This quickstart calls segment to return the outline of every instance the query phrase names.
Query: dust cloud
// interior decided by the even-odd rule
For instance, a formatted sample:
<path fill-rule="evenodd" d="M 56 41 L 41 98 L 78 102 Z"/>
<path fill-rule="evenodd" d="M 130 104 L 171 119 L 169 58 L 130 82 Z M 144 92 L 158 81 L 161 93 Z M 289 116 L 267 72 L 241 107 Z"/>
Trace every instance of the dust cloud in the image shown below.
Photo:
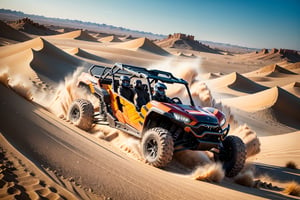
<path fill-rule="evenodd" d="M 18 93 L 26 98 L 31 100 L 43 106 L 60 118 L 66 119 L 66 117 L 69 105 L 77 98 L 84 98 L 90 100 L 94 105 L 98 105 L 98 101 L 94 96 L 90 95 L 83 89 L 77 87 L 77 78 L 83 70 L 80 66 L 74 73 L 66 77 L 65 80 L 54 87 L 48 87 L 43 83 L 38 85 L 43 85 L 42 89 L 31 81 L 20 76 L 12 76 L 7 68 L 2 69 L 0 73 L 0 79 L 2 83 L 12 88 Z M 176 76 L 187 80 L 194 100 L 197 106 L 215 107 L 223 111 L 226 115 L 229 123 L 234 123 L 237 127 L 231 133 L 238 136 L 245 142 L 247 149 L 247 157 L 257 154 L 260 150 L 260 144 L 255 132 L 250 129 L 247 125 L 240 126 L 234 119 L 229 107 L 224 106 L 220 103 L 217 103 L 212 96 L 210 90 L 205 83 L 199 78 L 201 74 L 201 58 L 196 58 L 190 59 L 185 62 L 179 62 L 171 58 L 159 64 L 151 67 L 152 68 L 170 71 Z M 220 182 L 224 177 L 224 171 L 219 163 L 214 163 L 207 153 L 188 151 L 184 151 L 184 153 L 176 153 L 176 159 L 181 163 L 195 169 L 189 176 L 196 180 L 204 180 L 216 182 Z M 92 131 L 96 137 L 103 139 L 110 142 L 133 158 L 139 160 L 143 160 L 140 151 L 140 140 L 131 137 L 126 134 L 106 126 L 97 126 Z M 183 88 L 172 88 L 172 86 L 168 88 L 170 95 L 175 95 L 183 98 L 183 102 L 187 103 L 187 94 Z M 238 182 L 251 182 L 253 178 L 250 171 L 237 176 Z"/>
<path fill-rule="evenodd" d="M 213 97 L 210 90 L 203 80 L 199 77 L 204 73 L 201 69 L 201 65 L 202 61 L 201 58 L 193 59 L 186 62 L 177 63 L 175 59 L 170 58 L 158 65 L 152 67 L 155 68 L 172 72 L 175 75 L 183 79 L 188 81 L 191 93 L 194 101 L 197 106 L 208 107 L 214 107 L 222 111 L 226 116 L 227 120 L 227 124 L 229 123 L 233 129 L 229 132 L 231 134 L 239 136 L 245 144 L 247 152 L 247 158 L 257 154 L 260 152 L 260 143 L 258 138 L 256 132 L 252 130 L 245 124 L 239 125 L 242 123 L 237 121 L 231 111 L 230 107 L 224 105 L 220 102 L 217 102 Z M 181 156 L 178 152 L 175 156 L 178 161 L 188 167 L 196 166 L 196 169 L 191 176 L 198 180 L 206 180 L 220 182 L 224 175 L 223 169 L 217 164 L 211 162 L 208 154 L 190 151 L 184 151 Z M 244 185 L 251 186 L 254 178 L 253 171 L 249 170 L 243 170 L 236 178 L 236 183 Z M 182 90 L 178 90 L 168 93 L 169 95 L 187 98 L 187 94 Z M 206 177 L 212 177 L 211 180 Z M 184 102 L 188 102 L 185 98 Z"/>
<path fill-rule="evenodd" d="M 32 84 L 24 75 L 18 74 L 13 74 L 10 72 L 8 67 L 5 67 L 0 70 L 0 82 L 6 86 L 11 88 L 12 89 L 21 96 L 28 100 L 31 100 L 32 98 L 32 91 L 31 93 Z"/>
<path fill-rule="evenodd" d="M 40 88 L 35 87 L 33 90 L 33 101 L 49 109 L 49 111 L 53 113 L 57 116 L 61 118 L 66 119 L 69 106 L 75 100 L 81 98 L 87 99 L 87 100 L 91 101 L 95 108 L 97 107 L 98 103 L 97 99 L 92 95 L 88 93 L 86 89 L 78 87 L 77 84 L 78 77 L 84 69 L 80 66 L 74 73 L 67 76 L 63 82 L 61 82 L 57 85 L 55 85 L 55 89 L 51 88 L 47 88 L 41 93 Z"/>
<path fill-rule="evenodd" d="M 225 175 L 223 168 L 221 163 L 212 163 L 210 164 L 198 167 L 196 169 L 191 175 L 191 178 L 196 180 L 200 180 L 212 182 L 216 182 L 218 183 L 222 181 Z"/>

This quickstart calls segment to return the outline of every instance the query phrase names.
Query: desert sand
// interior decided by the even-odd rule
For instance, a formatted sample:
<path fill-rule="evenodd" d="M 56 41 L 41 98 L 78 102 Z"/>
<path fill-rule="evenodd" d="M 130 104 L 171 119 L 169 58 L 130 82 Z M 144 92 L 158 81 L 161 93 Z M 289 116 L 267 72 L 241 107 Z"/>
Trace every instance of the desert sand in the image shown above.
<path fill-rule="evenodd" d="M 110 35 L 99 38 L 86 31 L 78 30 L 50 36 L 28 35 L 1 23 L 0 27 L 6 27 L 5 34 L 1 33 L 0 62 L 0 145 L 0 199 L 194 199 L 299 199 L 300 170 L 300 150 L 299 146 L 300 136 L 300 83 L 300 69 L 298 53 L 288 57 L 286 52 L 277 50 L 256 52 L 244 54 L 234 54 L 212 53 L 186 49 L 162 46 L 146 38 L 133 39 L 128 36 L 124 42 L 115 36 Z M 69 106 L 73 100 L 84 96 L 93 102 L 97 100 L 76 87 L 76 79 L 82 71 L 86 71 L 93 64 L 111 66 L 116 62 L 169 71 L 189 82 L 192 94 L 197 105 L 217 107 L 225 113 L 231 126 L 230 134 L 238 135 L 245 142 L 247 150 L 247 165 L 236 178 L 225 178 L 221 165 L 212 161 L 211 153 L 186 151 L 177 153 L 169 166 L 164 169 L 158 169 L 145 164 L 140 153 L 140 141 L 122 132 L 104 125 L 95 125 L 91 131 L 86 132 L 77 128 L 67 120 L 66 114 Z M 168 95 L 184 96 L 180 88 L 169 88 Z"/>

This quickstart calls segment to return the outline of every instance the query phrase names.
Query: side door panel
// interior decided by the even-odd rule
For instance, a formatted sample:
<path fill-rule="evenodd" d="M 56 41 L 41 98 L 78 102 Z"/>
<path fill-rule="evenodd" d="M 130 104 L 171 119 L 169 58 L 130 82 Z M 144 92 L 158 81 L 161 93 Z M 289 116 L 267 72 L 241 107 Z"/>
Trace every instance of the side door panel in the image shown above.
<path fill-rule="evenodd" d="M 143 119 L 140 115 L 138 111 L 136 109 L 135 105 L 131 102 L 122 97 L 120 97 L 120 101 L 123 107 L 123 116 L 125 120 L 125 122 L 140 131 L 141 131 L 143 126 Z"/>

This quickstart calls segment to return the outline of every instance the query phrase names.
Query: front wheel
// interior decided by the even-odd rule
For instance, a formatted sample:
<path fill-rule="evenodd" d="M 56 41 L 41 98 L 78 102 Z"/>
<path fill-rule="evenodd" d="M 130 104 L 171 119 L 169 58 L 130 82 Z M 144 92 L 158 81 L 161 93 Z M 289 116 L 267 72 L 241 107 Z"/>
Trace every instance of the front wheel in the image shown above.
<path fill-rule="evenodd" d="M 233 177 L 237 175 L 243 168 L 245 163 L 246 157 L 246 148 L 244 143 L 239 137 L 235 136 L 227 136 L 223 142 L 223 146 L 220 150 L 220 153 L 215 155 L 215 159 L 220 161 L 223 162 L 223 167 L 225 171 L 225 175 L 228 177 Z"/>
<path fill-rule="evenodd" d="M 143 156 L 148 164 L 153 166 L 155 167 L 162 168 L 164 167 L 172 160 L 174 148 L 173 137 L 172 139 L 171 135 L 168 130 L 158 127 L 154 128 L 152 128 L 147 131 L 146 132 L 142 140 L 142 152 Z"/>
<path fill-rule="evenodd" d="M 90 101 L 83 99 L 78 99 L 74 101 L 73 102 L 70 106 L 68 112 L 68 119 L 76 126 L 84 130 L 89 130 L 92 126 L 94 118 L 93 116 L 94 114 L 94 109 L 92 104 Z"/>

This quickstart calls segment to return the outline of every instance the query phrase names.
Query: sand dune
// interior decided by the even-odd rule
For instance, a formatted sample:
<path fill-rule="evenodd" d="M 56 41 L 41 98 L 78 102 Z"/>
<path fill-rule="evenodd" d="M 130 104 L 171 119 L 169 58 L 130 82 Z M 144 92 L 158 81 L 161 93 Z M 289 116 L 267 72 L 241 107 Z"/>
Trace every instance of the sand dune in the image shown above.
<path fill-rule="evenodd" d="M 30 49 L 38 50 L 42 48 L 43 46 L 43 39 L 39 37 L 25 42 L 24 42 L 12 45 L 5 46 L 0 48 L 0 57 L 2 58 L 11 56 L 15 56 L 23 51 Z"/>
<path fill-rule="evenodd" d="M 300 78 L 299 71 L 300 73 L 300 68 L 298 63 L 292 63 L 285 61 L 265 66 L 251 72 L 245 73 L 243 75 L 254 81 L 263 85 L 267 87 L 275 87 L 277 86 L 282 87 L 289 84 L 293 82 L 297 82 Z"/>
<path fill-rule="evenodd" d="M 21 42 L 26 41 L 31 39 L 30 37 L 21 32 L 17 30 L 16 30 L 2 21 L 0 19 L 0 37 L 6 38 L 17 41 Z"/>
<path fill-rule="evenodd" d="M 111 36 L 104 37 L 99 39 L 99 41 L 104 42 L 122 42 L 122 40 L 121 40 L 117 37 L 113 35 Z"/>
<path fill-rule="evenodd" d="M 62 33 L 66 33 L 78 30 L 74 28 L 62 28 L 60 29 L 56 29 L 57 32 Z"/>
<path fill-rule="evenodd" d="M 26 42 L 3 47 L 1 47 L 0 55 L 1 59 L 0 63 L 3 67 L 8 66 L 10 73 L 17 74 L 23 74 L 31 79 L 36 79 L 37 77 L 41 77 L 55 81 L 63 80 L 66 75 L 73 72 L 78 66 L 82 66 L 85 64 L 83 62 L 68 54 L 62 50 L 56 47 L 42 38 L 37 38 Z"/>
<path fill-rule="evenodd" d="M 258 74 L 259 72 L 264 73 L 271 73 L 269 72 L 273 73 L 275 72 L 287 74 L 296 74 L 292 72 L 279 66 L 280 65 L 274 64 L 276 65 L 272 65 L 264 67 L 259 70 L 258 69 Z"/>
<path fill-rule="evenodd" d="M 296 82 L 289 84 L 282 87 L 282 88 L 291 93 L 299 98 L 300 98 L 300 82 Z"/>
<path fill-rule="evenodd" d="M 292 127 L 299 129 L 300 127 L 299 120 L 300 122 L 300 114 L 295 111 L 300 109 L 300 99 L 283 89 L 279 87 L 274 87 L 261 92 L 245 96 L 228 99 L 223 100 L 222 102 L 228 105 L 239 109 L 248 112 L 255 113 L 259 116 L 265 119 L 269 119 L 274 120 Z"/>
<path fill-rule="evenodd" d="M 106 36 L 111 36 L 111 34 L 109 33 L 99 32 L 101 33 L 97 33 L 93 36 L 99 39 L 99 38 L 108 37 Z"/>
<path fill-rule="evenodd" d="M 73 48 L 73 49 L 66 51 L 69 53 L 73 55 L 74 55 L 84 58 L 91 60 L 107 63 L 111 63 L 113 62 L 107 59 L 96 55 L 88 52 L 84 50 L 83 50 L 80 48 Z"/>
<path fill-rule="evenodd" d="M 300 74 L 300 62 L 292 63 L 286 62 L 286 64 L 284 66 L 285 69 L 292 71 L 296 73 Z"/>
<path fill-rule="evenodd" d="M 82 61 L 73 57 L 62 50 L 56 47 L 50 43 L 42 39 L 43 43 L 43 48 L 40 50 L 33 50 L 33 58 L 31 62 L 30 63 L 31 68 L 35 71 L 36 71 L 39 76 L 41 75 L 44 77 L 46 77 L 51 80 L 57 82 L 63 80 L 65 76 L 72 73 L 73 72 L 80 66 L 84 65 Z"/>
<path fill-rule="evenodd" d="M 280 135 L 272 136 L 261 137 L 260 139 L 261 145 L 261 151 L 259 155 L 254 156 L 253 160 L 255 160 L 255 162 L 262 162 L 269 165 L 274 165 L 283 167 L 285 166 L 287 162 L 291 161 L 295 162 L 297 166 L 300 166 L 299 147 L 298 149 L 299 144 L 298 143 L 300 140 L 300 132 L 299 131 Z M 271 144 L 273 145 L 268 145 Z"/>
<path fill-rule="evenodd" d="M 126 49 L 135 50 L 144 50 L 155 54 L 164 55 L 169 55 L 169 53 L 152 42 L 149 39 L 145 38 L 139 38 L 137 39 L 136 39 L 126 42 L 112 46 L 113 47 Z"/>
<path fill-rule="evenodd" d="M 240 74 L 235 72 L 232 73 L 213 80 L 207 83 L 211 87 L 219 88 L 226 87 L 239 92 L 251 94 L 254 93 L 267 89 L 267 87 L 266 87 L 254 82 Z"/>
<path fill-rule="evenodd" d="M 245 74 L 243 75 L 250 77 L 261 76 L 276 77 L 280 77 L 288 75 L 297 75 L 294 72 L 282 67 L 277 64 L 273 64 L 261 68 L 252 72 Z"/>
<path fill-rule="evenodd" d="M 131 35 L 128 35 L 124 37 L 119 38 L 123 41 L 126 41 L 134 39 L 137 39 Z"/>
<path fill-rule="evenodd" d="M 44 41 L 40 38 L 36 38 L 25 42 L 20 43 L 2 47 L 0 49 L 0 70 L 1 70 L 3 74 L 5 70 L 6 72 L 4 73 L 8 73 L 14 76 L 23 76 L 29 79 L 35 79 L 37 75 L 35 71 L 30 67 L 30 62 L 32 61 L 33 57 L 33 51 L 35 50 L 37 51 L 42 49 L 44 45 Z"/>
<path fill-rule="evenodd" d="M 48 37 L 60 39 L 74 39 L 87 41 L 98 42 L 97 38 L 92 37 L 87 31 L 81 30 L 77 30 L 75 31 L 74 31 L 66 33 L 56 35 L 52 36 L 48 36 Z"/>

